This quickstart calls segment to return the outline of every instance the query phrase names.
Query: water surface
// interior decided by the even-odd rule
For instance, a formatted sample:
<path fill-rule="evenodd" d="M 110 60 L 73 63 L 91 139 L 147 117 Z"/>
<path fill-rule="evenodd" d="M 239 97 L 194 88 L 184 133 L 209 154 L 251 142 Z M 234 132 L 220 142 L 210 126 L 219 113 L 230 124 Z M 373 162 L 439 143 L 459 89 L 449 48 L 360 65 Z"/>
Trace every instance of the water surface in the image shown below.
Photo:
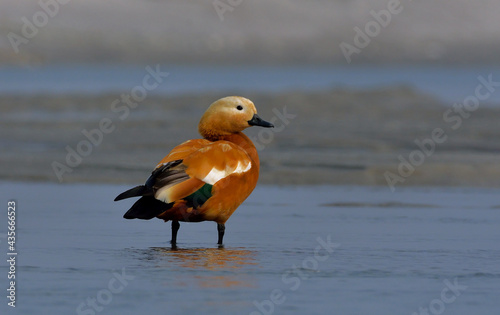
<path fill-rule="evenodd" d="M 122 219 L 122 215 L 132 201 L 112 202 L 113 197 L 129 186 L 72 184 L 68 185 L 0 182 L 0 188 L 5 205 L 10 198 L 17 199 L 18 245 L 18 299 L 15 311 L 6 307 L 7 299 L 3 298 L 1 314 L 94 314 L 88 301 L 94 300 L 101 314 L 392 314 L 412 314 L 422 307 L 438 306 L 447 281 L 468 287 L 450 303 L 443 303 L 446 314 L 494 314 L 498 312 L 500 288 L 500 202 L 497 190 L 480 189 L 410 188 L 391 193 L 388 188 L 350 187 L 290 187 L 260 186 L 228 221 L 224 248 L 218 248 L 216 226 L 213 222 L 180 224 L 178 249 L 169 246 L 170 225 L 159 220 L 143 221 Z M 6 281 L 7 268 L 5 258 L 0 264 L 1 281 Z M 6 234 L 6 220 L 1 219 L 0 234 Z M 6 254 L 6 242 L 1 237 L 0 249 Z M 448 290 L 446 298 L 454 297 Z M 272 297 L 281 304 L 271 303 Z"/>
<path fill-rule="evenodd" d="M 372 89 L 399 86 L 407 86 L 439 98 L 448 103 L 461 102 L 467 96 L 474 95 L 476 87 L 479 83 L 478 76 L 487 77 L 491 74 L 495 82 L 500 81 L 500 72 L 498 67 L 485 65 L 481 66 L 407 65 L 370 65 L 320 66 L 309 65 L 295 66 L 250 66 L 240 65 L 222 66 L 200 65 L 160 65 L 158 70 L 170 73 L 159 86 L 151 93 L 172 95 L 203 92 L 224 93 L 231 91 L 237 93 L 279 92 L 296 90 L 305 91 L 314 91 L 337 88 L 364 89 Z M 82 93 L 91 94 L 129 92 L 137 85 L 141 85 L 144 76 L 148 73 L 143 66 L 65 64 L 40 67 L 0 67 L 0 93 Z M 500 103 L 500 93 L 495 93 L 486 101 L 489 103 Z M 157 65 L 151 65 L 155 70 Z"/>

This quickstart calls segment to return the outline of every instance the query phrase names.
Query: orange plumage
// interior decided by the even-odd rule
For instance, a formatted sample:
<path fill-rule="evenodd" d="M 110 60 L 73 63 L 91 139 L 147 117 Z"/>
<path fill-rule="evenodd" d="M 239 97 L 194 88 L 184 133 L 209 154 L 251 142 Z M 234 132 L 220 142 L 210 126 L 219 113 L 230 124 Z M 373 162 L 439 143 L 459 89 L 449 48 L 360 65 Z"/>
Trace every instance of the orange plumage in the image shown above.
<path fill-rule="evenodd" d="M 253 143 L 242 131 L 251 126 L 273 127 L 272 123 L 261 120 L 253 103 L 244 97 L 231 96 L 223 98 L 213 103 L 201 118 L 198 129 L 204 139 L 189 140 L 179 145 L 160 161 L 145 185 L 135 187 L 119 195 L 114 201 L 137 196 L 142 196 L 123 217 L 128 218 L 150 219 L 154 217 L 172 222 L 172 244 L 175 245 L 179 221 L 189 222 L 214 221 L 218 224 L 219 238 L 218 244 L 222 244 L 226 222 L 241 203 L 251 194 L 258 180 L 260 163 L 257 151 Z"/>

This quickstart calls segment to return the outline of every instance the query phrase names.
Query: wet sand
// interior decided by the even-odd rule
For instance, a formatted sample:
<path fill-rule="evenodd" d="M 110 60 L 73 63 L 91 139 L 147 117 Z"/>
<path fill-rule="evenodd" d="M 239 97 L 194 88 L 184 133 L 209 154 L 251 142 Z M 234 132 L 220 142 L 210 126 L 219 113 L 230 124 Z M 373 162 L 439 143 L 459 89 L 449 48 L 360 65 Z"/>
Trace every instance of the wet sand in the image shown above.
<path fill-rule="evenodd" d="M 336 90 L 321 92 L 299 92 L 243 95 L 254 101 L 262 117 L 276 123 L 274 131 L 252 128 L 245 132 L 255 140 L 261 156 L 261 183 L 287 185 L 322 184 L 345 185 L 387 185 L 386 175 L 388 171 L 400 179 L 394 186 L 417 185 L 499 187 L 500 183 L 500 141 L 499 109 L 489 104 L 482 104 L 458 125 L 458 113 L 450 113 L 446 122 L 442 116 L 452 105 L 405 87 L 360 91 Z M 211 102 L 229 93 L 217 93 L 170 97 L 150 96 L 133 108 L 122 103 L 112 106 L 120 93 L 97 96 L 69 95 L 0 96 L 2 112 L 0 128 L 1 164 L 0 179 L 27 181 L 59 181 L 53 169 L 54 161 L 62 169 L 62 182 L 140 183 L 145 180 L 156 163 L 176 145 L 188 139 L 199 137 L 196 129 L 199 118 Z M 429 157 L 414 142 L 430 138 L 436 128 L 442 128 L 446 141 L 436 144 Z M 88 156 L 72 157 L 73 166 L 66 161 L 69 151 L 79 149 Z M 413 151 L 414 171 L 401 166 L 401 159 L 408 161 Z M 89 143 L 82 130 L 92 134 L 97 145 L 85 146 Z"/>

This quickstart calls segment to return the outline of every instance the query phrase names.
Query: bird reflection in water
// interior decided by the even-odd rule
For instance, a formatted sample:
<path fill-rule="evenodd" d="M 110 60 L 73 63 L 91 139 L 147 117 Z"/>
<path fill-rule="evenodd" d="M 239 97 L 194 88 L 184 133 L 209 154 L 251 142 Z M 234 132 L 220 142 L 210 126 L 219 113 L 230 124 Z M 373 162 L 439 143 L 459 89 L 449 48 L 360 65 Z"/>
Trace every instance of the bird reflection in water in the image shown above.
<path fill-rule="evenodd" d="M 193 284 L 189 282 L 195 281 L 196 285 L 202 288 L 222 288 L 255 287 L 253 277 L 249 276 L 248 272 L 258 265 L 255 252 L 241 248 L 197 248 L 185 249 L 165 247 L 155 247 L 150 249 L 150 253 L 158 264 L 159 263 L 158 267 L 164 267 L 170 269 L 174 269 L 180 272 L 179 276 L 176 280 L 176 285 L 183 286 L 188 286 Z M 186 277 L 186 273 L 181 271 L 188 271 L 190 276 Z"/>

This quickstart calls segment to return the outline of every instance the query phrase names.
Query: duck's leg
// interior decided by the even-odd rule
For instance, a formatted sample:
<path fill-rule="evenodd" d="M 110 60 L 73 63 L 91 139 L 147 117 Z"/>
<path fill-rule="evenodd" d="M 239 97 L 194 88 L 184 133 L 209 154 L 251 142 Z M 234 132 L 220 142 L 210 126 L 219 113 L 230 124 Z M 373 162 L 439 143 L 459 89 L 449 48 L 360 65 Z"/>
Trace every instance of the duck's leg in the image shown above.
<path fill-rule="evenodd" d="M 225 229 L 225 225 L 223 224 L 217 224 L 218 234 L 218 245 L 222 245 L 223 244 L 223 240 Z"/>
<path fill-rule="evenodd" d="M 177 221 L 173 220 L 171 225 L 172 231 L 172 236 L 171 243 L 172 245 L 176 245 L 177 233 L 180 227 L 180 225 L 179 221 Z"/>

